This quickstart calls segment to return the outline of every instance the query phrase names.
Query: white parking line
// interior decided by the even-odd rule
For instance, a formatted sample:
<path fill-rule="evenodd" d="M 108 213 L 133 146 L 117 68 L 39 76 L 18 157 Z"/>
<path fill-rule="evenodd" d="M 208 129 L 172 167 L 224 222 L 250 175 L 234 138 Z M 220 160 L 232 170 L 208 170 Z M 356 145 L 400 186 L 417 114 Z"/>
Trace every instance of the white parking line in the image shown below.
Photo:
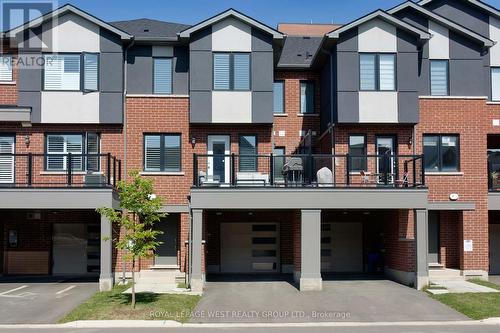
<path fill-rule="evenodd" d="M 76 287 L 76 285 L 71 285 L 73 286 L 70 286 L 64 289 L 57 292 L 56 291 L 56 295 L 59 295 L 64 293 Z"/>
<path fill-rule="evenodd" d="M 19 287 L 0 293 L 0 296 L 5 295 L 9 293 L 23 289 L 28 287 L 28 285 L 24 285 Z"/>

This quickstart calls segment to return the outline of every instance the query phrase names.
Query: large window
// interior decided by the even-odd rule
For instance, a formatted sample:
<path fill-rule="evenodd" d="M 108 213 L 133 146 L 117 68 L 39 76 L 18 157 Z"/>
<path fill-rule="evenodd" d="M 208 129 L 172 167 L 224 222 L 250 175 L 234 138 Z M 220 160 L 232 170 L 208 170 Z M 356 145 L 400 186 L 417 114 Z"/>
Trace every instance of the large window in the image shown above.
<path fill-rule="evenodd" d="M 232 90 L 243 91 L 250 90 L 250 53 L 213 53 L 213 90 Z"/>
<path fill-rule="evenodd" d="M 149 134 L 144 136 L 144 171 L 161 172 L 176 172 L 181 171 L 181 136 L 177 134 Z"/>
<path fill-rule="evenodd" d="M 456 135 L 424 135 L 423 139 L 425 163 L 425 170 L 432 172 L 450 172 L 459 171 L 459 137 Z"/>
<path fill-rule="evenodd" d="M 65 91 L 97 91 L 99 88 L 99 55 L 92 53 L 84 53 L 82 54 L 58 54 L 44 55 L 44 90 Z"/>
<path fill-rule="evenodd" d="M 273 88 L 273 110 L 274 114 L 282 114 L 285 112 L 284 107 L 284 88 L 285 82 L 283 81 L 274 81 Z"/>
<path fill-rule="evenodd" d="M 239 139 L 239 172 L 257 172 L 257 137 L 254 135 L 241 135 Z"/>
<path fill-rule="evenodd" d="M 363 135 L 349 135 L 349 155 L 354 156 L 350 158 L 350 170 L 348 170 L 352 172 L 367 171 L 367 157 L 362 155 L 366 155 L 366 137 Z"/>
<path fill-rule="evenodd" d="M 100 143 L 98 133 L 89 133 L 79 134 L 46 134 L 46 158 L 45 169 L 48 171 L 66 171 L 68 167 L 68 154 L 72 153 L 71 161 L 72 171 L 100 171 L 100 159 L 98 155 L 100 152 Z M 86 153 L 89 156 L 81 156 Z"/>
<path fill-rule="evenodd" d="M 310 81 L 301 81 L 300 84 L 300 112 L 303 114 L 309 114 L 314 113 L 314 101 L 315 87 L 314 82 Z"/>
<path fill-rule="evenodd" d="M 430 60 L 430 76 L 431 96 L 445 96 L 449 95 L 449 64 L 448 60 Z"/>
<path fill-rule="evenodd" d="M 172 94 L 172 58 L 154 58 L 154 70 L 153 68 L 154 76 L 154 94 Z"/>
<path fill-rule="evenodd" d="M 492 100 L 495 101 L 500 101 L 500 67 L 493 67 L 495 68 L 491 68 L 491 75 L 492 95 Z"/>
<path fill-rule="evenodd" d="M 11 56 L 7 56 L 3 55 L 5 56 L 0 56 L 0 81 L 12 81 L 13 79 L 12 62 L 12 58 Z"/>
<path fill-rule="evenodd" d="M 360 62 L 359 66 L 360 70 L 360 90 L 365 91 L 392 91 L 396 90 L 396 54 L 378 54 L 362 53 L 360 56 Z"/>

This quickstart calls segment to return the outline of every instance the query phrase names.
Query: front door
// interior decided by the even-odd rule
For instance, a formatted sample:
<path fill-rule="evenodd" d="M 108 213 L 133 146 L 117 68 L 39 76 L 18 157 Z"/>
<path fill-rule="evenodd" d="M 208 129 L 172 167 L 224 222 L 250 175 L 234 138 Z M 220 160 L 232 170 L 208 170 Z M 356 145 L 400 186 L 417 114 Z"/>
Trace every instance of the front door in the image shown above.
<path fill-rule="evenodd" d="M 438 212 L 430 211 L 428 214 L 428 262 L 432 264 L 433 263 L 439 263 L 439 231 L 440 227 L 439 214 Z"/>
<path fill-rule="evenodd" d="M 207 181 L 211 182 L 210 181 L 224 184 L 230 182 L 230 136 L 208 136 L 208 150 L 207 154 L 209 155 L 207 163 L 208 163 L 208 177 Z"/>
<path fill-rule="evenodd" d="M 500 275 L 500 224 L 489 224 L 489 257 L 490 269 L 489 273 L 492 275 Z"/>
<path fill-rule="evenodd" d="M 0 157 L 0 184 L 10 184 L 14 183 L 14 156 L 4 155 Z M 0 154 L 15 154 L 15 141 L 14 136 L 10 136 L 0 135 Z"/>
<path fill-rule="evenodd" d="M 177 265 L 178 261 L 177 255 L 178 249 L 178 238 L 179 214 L 170 214 L 160 221 L 155 224 L 155 225 L 158 230 L 163 232 L 163 234 L 157 236 L 157 240 L 162 243 L 157 247 L 156 252 L 155 261 L 155 265 Z"/>
<path fill-rule="evenodd" d="M 380 156 L 377 159 L 377 167 L 376 172 L 378 176 L 378 183 L 393 183 L 395 175 L 394 172 L 394 159 L 393 155 L 396 155 L 395 137 L 391 136 L 377 136 L 376 139 L 376 154 Z"/>

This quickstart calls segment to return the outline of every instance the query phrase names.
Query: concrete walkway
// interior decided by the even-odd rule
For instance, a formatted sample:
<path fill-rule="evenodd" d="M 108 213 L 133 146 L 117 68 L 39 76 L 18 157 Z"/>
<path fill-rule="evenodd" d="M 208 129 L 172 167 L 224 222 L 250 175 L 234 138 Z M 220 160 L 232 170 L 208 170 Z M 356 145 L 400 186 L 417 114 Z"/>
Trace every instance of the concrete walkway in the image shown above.
<path fill-rule="evenodd" d="M 449 281 L 440 281 L 437 285 L 441 286 L 447 289 L 448 293 L 494 293 L 499 292 L 498 290 L 483 286 L 472 282 L 464 281 L 451 280 Z"/>
<path fill-rule="evenodd" d="M 230 282 L 208 282 L 203 297 L 195 310 L 192 322 L 197 323 L 239 323 L 262 322 L 267 323 L 300 322 L 338 322 L 417 321 L 435 321 L 468 320 L 465 316 L 434 300 L 424 293 L 388 280 L 348 280 L 346 281 L 323 281 L 323 291 L 313 292 L 299 292 L 293 285 L 286 281 Z"/>

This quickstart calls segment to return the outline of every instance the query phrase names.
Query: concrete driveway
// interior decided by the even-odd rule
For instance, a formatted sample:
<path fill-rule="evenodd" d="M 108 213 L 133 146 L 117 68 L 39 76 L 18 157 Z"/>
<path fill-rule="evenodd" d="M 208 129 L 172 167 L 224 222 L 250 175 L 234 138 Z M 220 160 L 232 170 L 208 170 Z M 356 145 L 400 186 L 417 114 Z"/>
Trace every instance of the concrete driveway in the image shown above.
<path fill-rule="evenodd" d="M 468 320 L 465 316 L 430 298 L 424 293 L 388 280 L 341 280 L 337 281 L 323 281 L 323 291 L 315 292 L 300 292 L 290 283 L 286 281 L 230 282 L 208 282 L 204 294 L 195 311 L 192 322 L 266 322 L 353 321 L 433 321 Z"/>
<path fill-rule="evenodd" d="M 21 279 L 7 278 L 0 278 L 0 324 L 32 324 L 55 323 L 74 308 L 95 293 L 98 289 L 98 283 L 78 280 L 68 280 L 44 278 L 25 278 Z"/>

